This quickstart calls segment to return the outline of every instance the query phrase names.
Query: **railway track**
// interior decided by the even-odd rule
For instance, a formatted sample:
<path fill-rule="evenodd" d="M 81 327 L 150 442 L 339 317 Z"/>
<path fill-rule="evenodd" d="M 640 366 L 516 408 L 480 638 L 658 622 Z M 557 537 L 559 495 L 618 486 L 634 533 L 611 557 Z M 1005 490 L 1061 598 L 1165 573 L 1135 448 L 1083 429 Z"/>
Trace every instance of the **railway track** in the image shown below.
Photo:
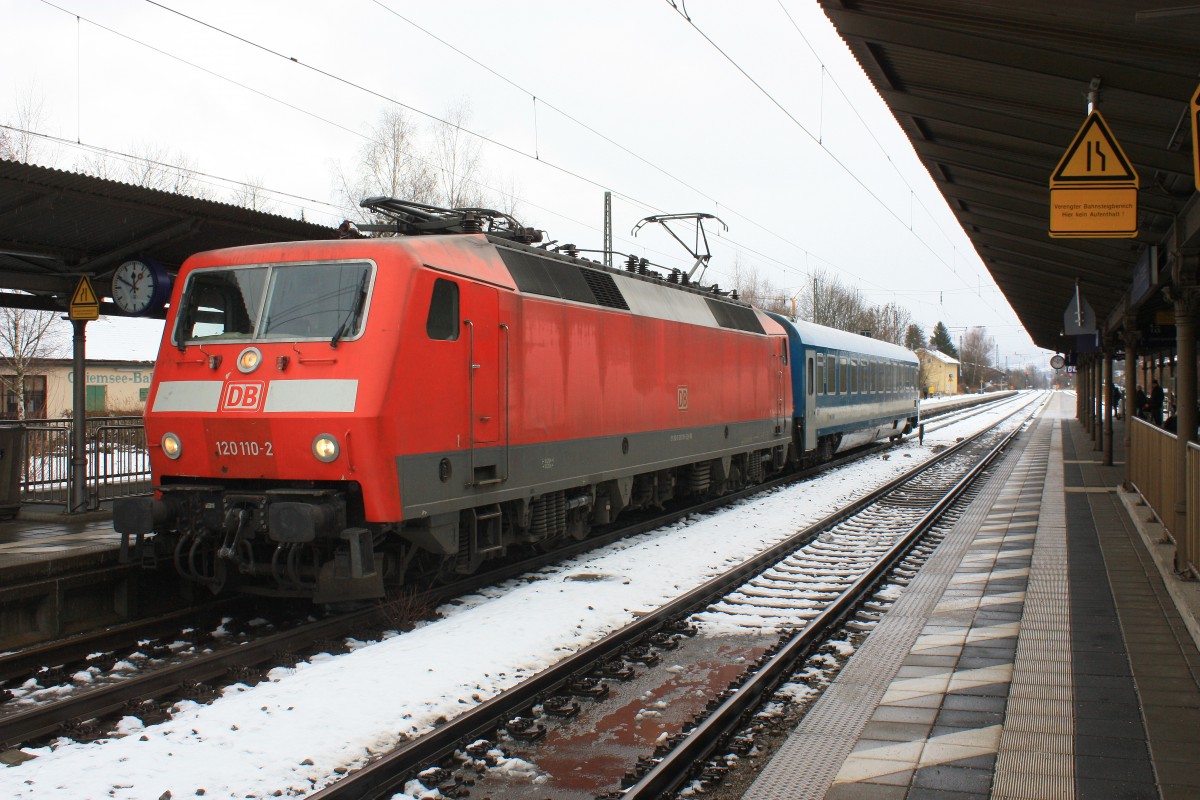
<path fill-rule="evenodd" d="M 270 667 L 295 663 L 297 654 L 339 648 L 338 640 L 355 630 L 381 631 L 388 626 L 374 607 L 309 623 L 208 652 L 197 649 L 188 657 L 169 660 L 135 675 L 100 686 L 85 686 L 54 701 L 0 714 L 0 741 L 12 745 L 58 736 L 87 740 L 107 735 L 113 727 L 102 720 L 127 715 L 140 716 L 147 722 L 169 716 L 172 698 L 208 699 L 218 695 L 223 686 L 240 682 L 252 683 Z M 644 531 L 660 528 L 686 516 L 707 511 L 819 471 L 879 452 L 887 446 L 864 449 L 808 473 L 714 500 L 701 506 L 649 518 L 535 558 L 525 559 L 499 570 L 451 585 L 420 593 L 409 599 L 411 605 L 431 608 L 450 598 L 474 592 L 483 586 L 534 571 L 558 561 Z M 12 658 L 54 663 L 54 649 L 47 646 L 38 649 L 38 654 L 18 654 Z M 101 642 L 78 637 L 66 643 L 76 654 L 93 646 L 101 650 Z M 109 631 L 109 637 L 127 635 L 134 640 L 148 638 L 148 632 L 124 625 L 125 631 Z M 668 646 L 679 637 L 666 632 Z M 5 660 L 0 658 L 0 674 L 4 674 Z"/>
<path fill-rule="evenodd" d="M 401 790 L 437 789 L 446 797 L 460 796 L 467 784 L 494 800 L 539 792 L 556 798 L 595 797 L 649 798 L 666 796 L 691 782 L 717 781 L 724 770 L 720 756 L 731 749 L 754 748 L 753 735 L 741 730 L 748 716 L 820 648 L 850 649 L 848 637 L 866 633 L 940 539 L 934 527 L 942 523 L 1021 428 L 1002 434 L 993 427 L 961 442 L 871 494 L 550 667 L 311 795 L 316 800 L 388 797 Z M 1035 414 L 1026 406 L 1014 408 L 1006 419 L 1025 414 L 1022 425 Z M 696 634 L 720 627 L 724 640 Z M 703 677 L 693 680 L 680 674 L 689 671 Z M 730 637 L 738 629 L 754 633 Z M 583 776 L 579 765 L 592 764 Z"/>

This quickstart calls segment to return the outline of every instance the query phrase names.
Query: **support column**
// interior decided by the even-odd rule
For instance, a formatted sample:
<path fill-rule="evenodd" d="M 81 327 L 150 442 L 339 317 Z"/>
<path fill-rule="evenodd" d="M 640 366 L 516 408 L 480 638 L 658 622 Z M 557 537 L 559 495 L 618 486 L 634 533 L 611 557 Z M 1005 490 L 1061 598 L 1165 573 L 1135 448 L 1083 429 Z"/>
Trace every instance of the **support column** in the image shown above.
<path fill-rule="evenodd" d="M 1113 376 L 1113 354 L 1116 346 L 1109 338 L 1105 343 L 1105 348 L 1102 354 L 1102 382 L 1103 390 L 1101 396 L 1104 410 L 1103 417 L 1103 431 L 1102 444 L 1103 454 L 1102 465 L 1107 466 L 1113 466 L 1113 417 L 1114 413 L 1113 392 L 1114 385 Z"/>
<path fill-rule="evenodd" d="M 1104 411 L 1104 371 L 1103 367 L 1105 356 L 1103 352 L 1098 352 L 1094 359 L 1093 365 L 1094 417 L 1095 442 L 1094 451 L 1104 451 L 1104 431 L 1103 427 Z"/>
<path fill-rule="evenodd" d="M 1193 311 L 1196 305 L 1196 294 L 1188 291 L 1188 296 L 1175 302 L 1175 317 L 1178 353 L 1177 367 L 1175 371 L 1176 383 L 1176 494 L 1175 517 L 1173 529 L 1176 543 L 1176 564 L 1182 566 L 1186 541 L 1191 532 L 1187 531 L 1187 480 L 1186 471 L 1188 442 L 1195 440 L 1197 421 L 1196 394 L 1196 330 Z"/>
<path fill-rule="evenodd" d="M 1136 327 L 1136 317 L 1130 315 L 1125 318 L 1123 330 L 1125 357 L 1125 406 L 1124 429 L 1125 474 L 1124 487 L 1127 491 L 1131 489 L 1130 474 L 1133 420 L 1137 415 L 1136 401 L 1137 379 L 1137 347 L 1140 340 L 1140 332 Z"/>
<path fill-rule="evenodd" d="M 68 511 L 72 513 L 81 513 L 87 510 L 87 461 L 86 436 L 86 337 L 85 330 L 87 320 L 72 320 L 74 330 L 73 337 L 73 366 L 74 380 L 73 389 L 71 477 L 68 504 Z"/>

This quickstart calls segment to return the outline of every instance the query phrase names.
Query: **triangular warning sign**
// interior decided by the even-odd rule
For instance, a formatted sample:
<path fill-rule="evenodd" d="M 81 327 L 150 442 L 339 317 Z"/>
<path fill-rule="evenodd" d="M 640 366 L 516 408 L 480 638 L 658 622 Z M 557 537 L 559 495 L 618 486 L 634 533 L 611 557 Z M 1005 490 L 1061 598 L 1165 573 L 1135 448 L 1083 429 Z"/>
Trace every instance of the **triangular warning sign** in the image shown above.
<path fill-rule="evenodd" d="M 71 320 L 95 320 L 99 318 L 99 301 L 88 276 L 82 276 L 76 286 L 69 305 L 68 315 Z"/>
<path fill-rule="evenodd" d="M 1138 185 L 1139 177 L 1098 110 L 1094 110 L 1087 118 L 1052 174 L 1050 183 L 1052 187 L 1059 184 L 1109 183 Z"/>
<path fill-rule="evenodd" d="M 97 305 L 100 304 L 89 279 L 84 275 L 78 283 L 70 301 L 71 306 L 86 306 Z"/>

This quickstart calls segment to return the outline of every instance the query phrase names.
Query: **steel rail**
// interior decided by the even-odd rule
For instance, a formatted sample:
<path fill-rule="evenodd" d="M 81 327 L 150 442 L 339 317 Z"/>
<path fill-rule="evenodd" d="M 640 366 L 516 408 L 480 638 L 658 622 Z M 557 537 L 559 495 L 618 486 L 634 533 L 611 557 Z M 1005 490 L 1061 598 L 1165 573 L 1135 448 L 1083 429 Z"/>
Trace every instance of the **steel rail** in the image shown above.
<path fill-rule="evenodd" d="M 389 797 L 402 789 L 405 781 L 423 765 L 428 765 L 451 754 L 462 743 L 486 736 L 495 730 L 501 721 L 553 694 L 570 679 L 588 673 L 596 663 L 607 660 L 674 620 L 708 604 L 806 544 L 829 528 L 855 515 L 892 491 L 970 447 L 999 423 L 1020 412 L 1027 405 L 1013 411 L 987 429 L 965 439 L 872 492 L 737 566 L 573 654 L 527 680 L 487 700 L 421 737 L 402 744 L 383 756 L 309 796 L 313 800 L 339 800 Z"/>
<path fill-rule="evenodd" d="M 10 746 L 61 731 L 65 721 L 96 718 L 122 709 L 129 702 L 162 696 L 189 684 L 205 682 L 220 677 L 233 668 L 253 666 L 279 653 L 307 647 L 320 640 L 344 634 L 347 627 L 379 612 L 372 609 L 324 619 L 244 644 L 160 667 L 119 682 L 82 691 L 61 700 L 5 715 L 0 719 L 0 742 Z"/>
<path fill-rule="evenodd" d="M 238 597 L 214 601 L 200 606 L 193 606 L 152 617 L 103 627 L 96 630 L 68 636 L 0 655 L 0 683 L 30 675 L 38 668 L 44 666 L 56 666 L 84 659 L 89 653 L 108 652 L 133 645 L 139 640 L 160 638 L 183 626 L 194 627 L 197 614 L 209 614 L 226 613 L 226 609 L 245 597 Z"/>
<path fill-rule="evenodd" d="M 129 702 L 164 696 L 187 684 L 210 681 L 220 678 L 232 668 L 258 665 L 279 651 L 302 649 L 317 641 L 342 636 L 355 627 L 376 624 L 382 620 L 382 608 L 371 606 L 213 653 L 164 666 L 113 683 L 81 691 L 70 696 L 27 709 L 0 714 L 0 745 L 12 746 L 61 731 L 70 721 L 104 716 L 125 708 Z M 805 478 L 817 472 L 847 463 L 891 446 L 886 444 L 863 447 L 805 471 L 662 514 L 493 569 L 440 587 L 415 592 L 410 601 L 414 607 L 432 606 L 456 596 L 473 593 L 488 585 L 502 582 L 635 535 L 664 527 L 688 515 L 710 511 L 740 499 Z M 140 637 L 137 623 L 114 628 L 101 638 L 67 642 L 73 655 L 90 643 L 98 648 L 101 641 L 116 642 L 118 647 Z M 13 654 L 10 662 L 0 659 L 0 668 L 11 662 L 9 673 L 19 665 L 28 665 L 54 652 L 58 642 Z"/>
<path fill-rule="evenodd" d="M 933 527 L 959 498 L 1009 445 L 1025 426 L 1021 426 L 1003 438 L 889 549 L 877 563 L 857 579 L 835 600 L 793 637 L 755 673 L 731 691 L 731 695 L 690 731 L 644 775 L 622 795 L 622 800 L 651 800 L 677 789 L 688 780 L 696 766 L 708 760 L 751 710 L 791 672 L 794 665 L 859 605 L 888 573 L 904 559 L 913 546 Z"/>

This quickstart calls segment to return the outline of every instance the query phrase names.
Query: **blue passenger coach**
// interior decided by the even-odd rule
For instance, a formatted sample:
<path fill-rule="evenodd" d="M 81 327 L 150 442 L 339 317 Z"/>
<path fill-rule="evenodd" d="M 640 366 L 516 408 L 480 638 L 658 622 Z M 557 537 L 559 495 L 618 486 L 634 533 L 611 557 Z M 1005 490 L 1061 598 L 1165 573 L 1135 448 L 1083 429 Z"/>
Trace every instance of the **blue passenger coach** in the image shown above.
<path fill-rule="evenodd" d="M 862 445 L 886 436 L 898 437 L 914 429 L 919 423 L 918 359 L 912 352 L 891 343 L 778 315 L 771 314 L 787 331 L 789 342 L 789 364 L 793 389 L 796 450 L 807 458 L 827 458 L 839 451 Z"/>

